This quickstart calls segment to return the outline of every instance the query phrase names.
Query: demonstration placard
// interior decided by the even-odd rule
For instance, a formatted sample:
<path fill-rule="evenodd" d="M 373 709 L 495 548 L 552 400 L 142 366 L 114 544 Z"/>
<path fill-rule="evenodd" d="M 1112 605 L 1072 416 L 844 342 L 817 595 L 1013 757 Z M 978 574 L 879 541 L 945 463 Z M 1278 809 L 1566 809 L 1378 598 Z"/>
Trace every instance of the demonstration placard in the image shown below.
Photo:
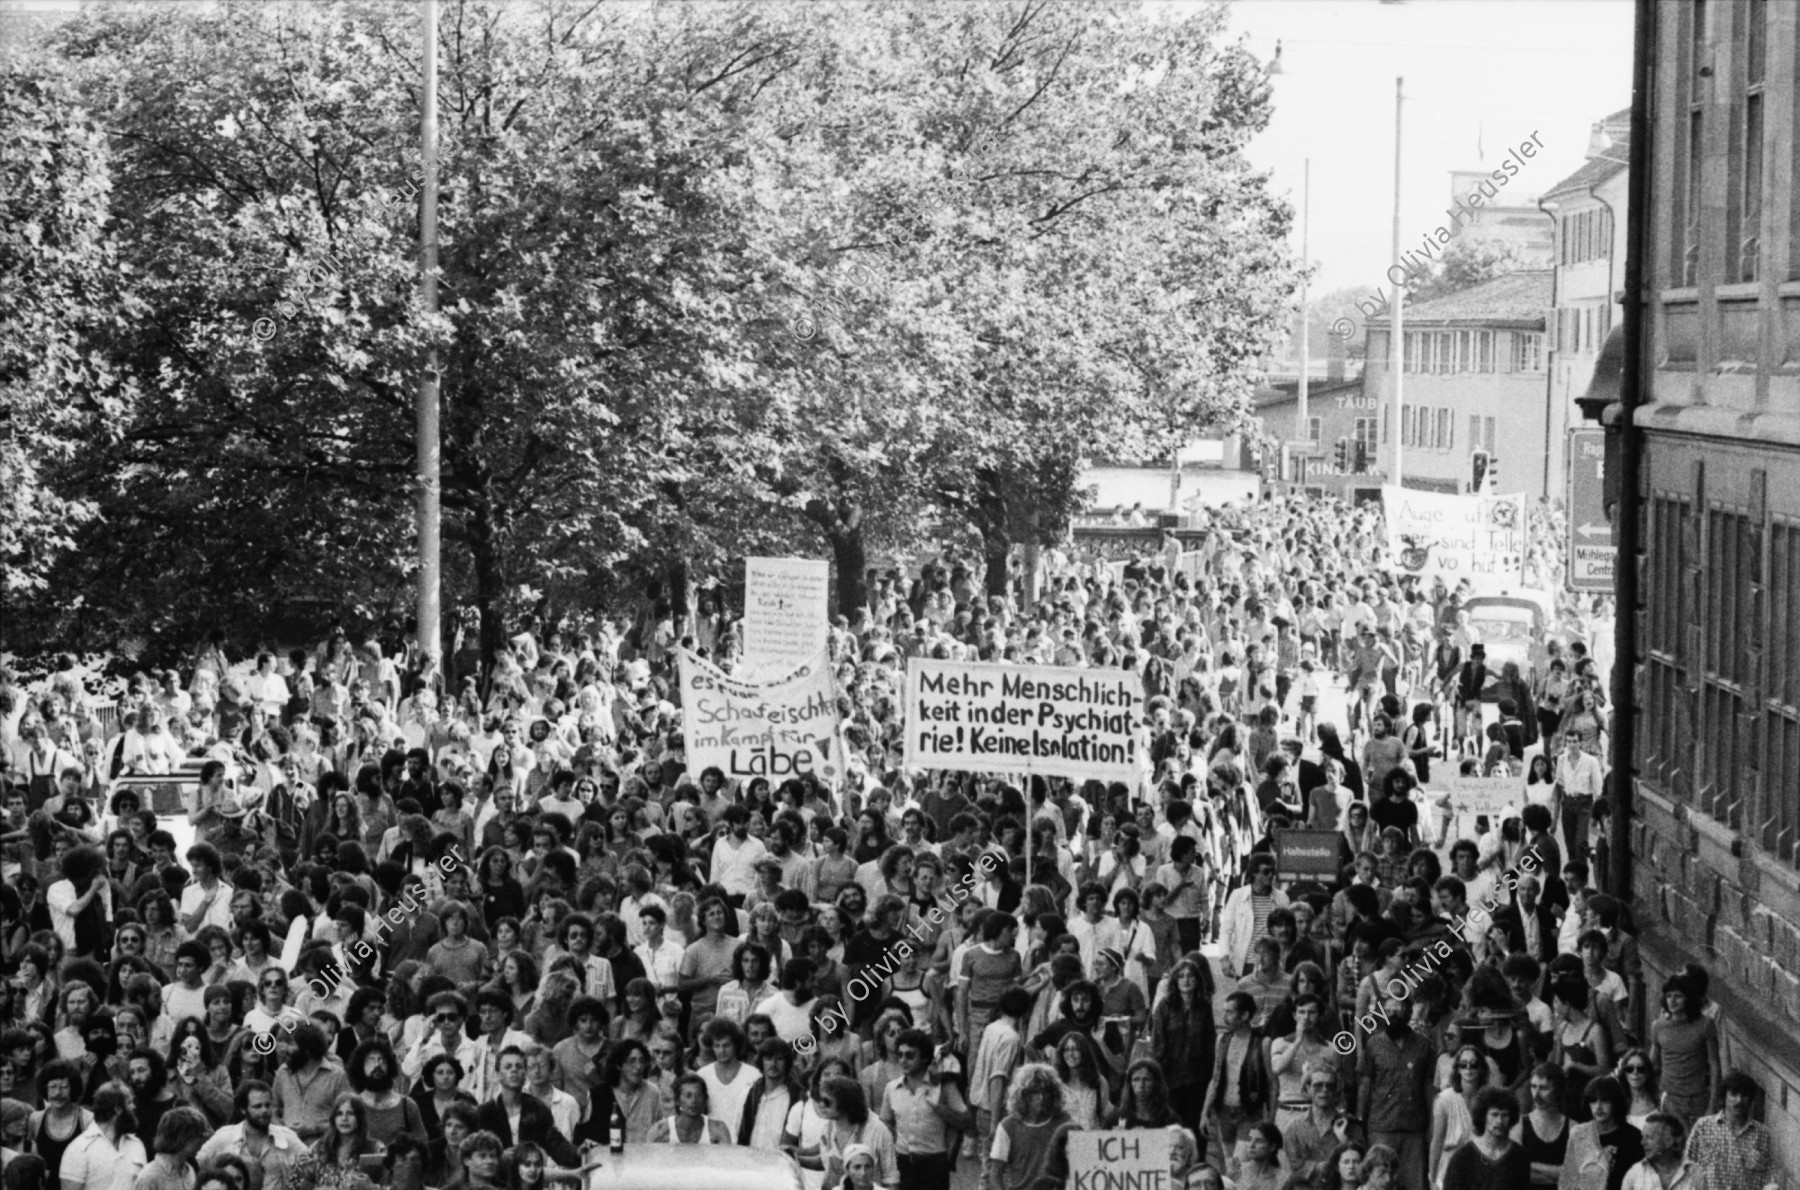
<path fill-rule="evenodd" d="M 823 560 L 747 557 L 744 626 L 744 661 L 760 669 L 805 665 L 828 644 L 829 564 Z"/>
<path fill-rule="evenodd" d="M 1338 831 L 1298 828 L 1273 830 L 1277 872 L 1279 876 L 1335 881 L 1340 873 L 1339 843 L 1342 837 Z"/>
<path fill-rule="evenodd" d="M 810 661 L 769 682 L 740 681 L 684 650 L 678 650 L 685 748 L 689 774 L 697 777 L 707 767 L 717 766 L 732 780 L 763 776 L 778 785 L 785 778 L 814 773 L 829 786 L 845 773 L 835 684 L 825 651 L 821 648 Z"/>
<path fill-rule="evenodd" d="M 1389 486 L 1382 488 L 1390 554 L 1402 570 L 1427 577 L 1442 576 L 1449 585 L 1466 577 L 1478 593 L 1522 588 L 1527 526 L 1525 496 L 1464 496 Z"/>
<path fill-rule="evenodd" d="M 1450 779 L 1448 803 L 1453 811 L 1476 816 L 1499 817 L 1523 801 L 1523 778 L 1508 774 L 1496 776 L 1455 776 Z"/>
<path fill-rule="evenodd" d="M 1123 1131 L 1073 1131 L 1066 1136 L 1069 1171 L 1068 1190 L 1169 1190 L 1171 1177 L 1170 1134 L 1165 1128 Z"/>
<path fill-rule="evenodd" d="M 1136 730 L 1141 718 L 1142 679 L 1130 672 L 952 662 L 919 658 L 908 664 L 905 695 L 905 763 L 910 766 L 972 772 L 1024 773 L 1132 782 L 1142 774 Z"/>

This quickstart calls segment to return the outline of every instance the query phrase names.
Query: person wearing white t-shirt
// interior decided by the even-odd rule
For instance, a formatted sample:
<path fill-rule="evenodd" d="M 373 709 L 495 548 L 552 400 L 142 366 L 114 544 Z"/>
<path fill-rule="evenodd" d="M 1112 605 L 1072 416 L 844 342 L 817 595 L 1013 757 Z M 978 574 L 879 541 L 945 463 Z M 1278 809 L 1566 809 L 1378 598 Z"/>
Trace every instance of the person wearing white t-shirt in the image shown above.
<path fill-rule="evenodd" d="M 805 958 L 794 958 L 782 968 L 782 990 L 763 998 L 752 1007 L 752 1014 L 764 1014 L 770 1019 L 778 1037 L 787 1042 L 792 1042 L 810 1034 L 811 1014 L 817 1002 L 813 989 L 816 969 L 812 961 Z"/>
<path fill-rule="evenodd" d="M 285 678 L 274 670 L 275 657 L 270 653 L 265 652 L 258 654 L 256 670 L 243 681 L 246 696 L 263 709 L 272 721 L 278 722 L 292 696 Z"/>
<path fill-rule="evenodd" d="M 92 1123 L 72 1140 L 63 1152 L 60 1167 L 61 1190 L 131 1190 L 137 1175 L 148 1163 L 148 1156 L 141 1140 L 130 1131 L 133 1126 L 130 1092 L 120 1085 L 109 1084 L 97 1090 L 94 1097 Z"/>

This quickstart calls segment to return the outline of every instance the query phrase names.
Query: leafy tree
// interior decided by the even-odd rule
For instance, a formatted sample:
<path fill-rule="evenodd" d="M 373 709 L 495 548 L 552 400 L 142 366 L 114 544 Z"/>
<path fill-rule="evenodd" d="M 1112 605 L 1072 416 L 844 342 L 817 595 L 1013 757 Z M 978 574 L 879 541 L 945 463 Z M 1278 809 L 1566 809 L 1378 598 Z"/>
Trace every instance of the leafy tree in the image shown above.
<path fill-rule="evenodd" d="M 99 512 L 95 494 L 74 476 L 71 465 L 89 441 L 115 433 L 138 399 L 136 387 L 111 356 L 110 343 L 142 308 L 108 234 L 111 176 L 106 137 L 62 71 L 9 55 L 0 66 L 0 298 L 0 482 L 0 558 L 8 598 L 45 588 L 53 565 L 75 544 L 77 532 Z"/>
<path fill-rule="evenodd" d="M 1463 290 L 1510 273 L 1541 267 L 1510 242 L 1467 236 L 1455 238 L 1433 264 L 1424 279 L 1408 292 L 1408 303 L 1427 301 Z"/>

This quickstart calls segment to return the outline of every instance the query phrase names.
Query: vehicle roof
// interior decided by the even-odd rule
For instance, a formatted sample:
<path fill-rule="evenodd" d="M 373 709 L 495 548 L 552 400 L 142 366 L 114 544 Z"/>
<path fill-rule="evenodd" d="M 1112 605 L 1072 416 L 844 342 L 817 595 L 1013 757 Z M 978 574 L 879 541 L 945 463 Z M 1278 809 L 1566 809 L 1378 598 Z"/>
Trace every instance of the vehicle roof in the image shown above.
<path fill-rule="evenodd" d="M 584 1190 L 717 1190 L 727 1186 L 734 1190 L 805 1190 L 799 1167 L 791 1157 L 778 1151 L 729 1146 L 627 1143 L 622 1154 L 594 1150 L 589 1157 L 602 1163 L 588 1174 Z"/>
<path fill-rule="evenodd" d="M 1531 590 L 1522 590 L 1498 595 L 1475 595 L 1464 601 L 1463 609 L 1473 615 L 1475 611 L 1483 607 L 1529 607 L 1537 610 L 1549 618 L 1554 611 L 1554 603 L 1549 597 Z"/>

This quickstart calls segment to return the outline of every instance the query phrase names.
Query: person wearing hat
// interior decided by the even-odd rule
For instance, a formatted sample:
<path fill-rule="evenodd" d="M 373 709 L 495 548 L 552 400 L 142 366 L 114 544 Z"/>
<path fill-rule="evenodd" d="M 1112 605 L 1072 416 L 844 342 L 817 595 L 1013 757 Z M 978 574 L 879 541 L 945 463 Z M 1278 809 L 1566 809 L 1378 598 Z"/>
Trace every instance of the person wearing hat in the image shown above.
<path fill-rule="evenodd" d="M 1116 1052 L 1130 1055 L 1136 1038 L 1144 1036 L 1148 1015 L 1148 1002 L 1142 989 L 1132 980 L 1125 978 L 1126 956 L 1119 945 L 1107 945 L 1097 951 L 1094 964 L 1094 981 L 1101 992 L 1101 1016 L 1107 1046 Z"/>

